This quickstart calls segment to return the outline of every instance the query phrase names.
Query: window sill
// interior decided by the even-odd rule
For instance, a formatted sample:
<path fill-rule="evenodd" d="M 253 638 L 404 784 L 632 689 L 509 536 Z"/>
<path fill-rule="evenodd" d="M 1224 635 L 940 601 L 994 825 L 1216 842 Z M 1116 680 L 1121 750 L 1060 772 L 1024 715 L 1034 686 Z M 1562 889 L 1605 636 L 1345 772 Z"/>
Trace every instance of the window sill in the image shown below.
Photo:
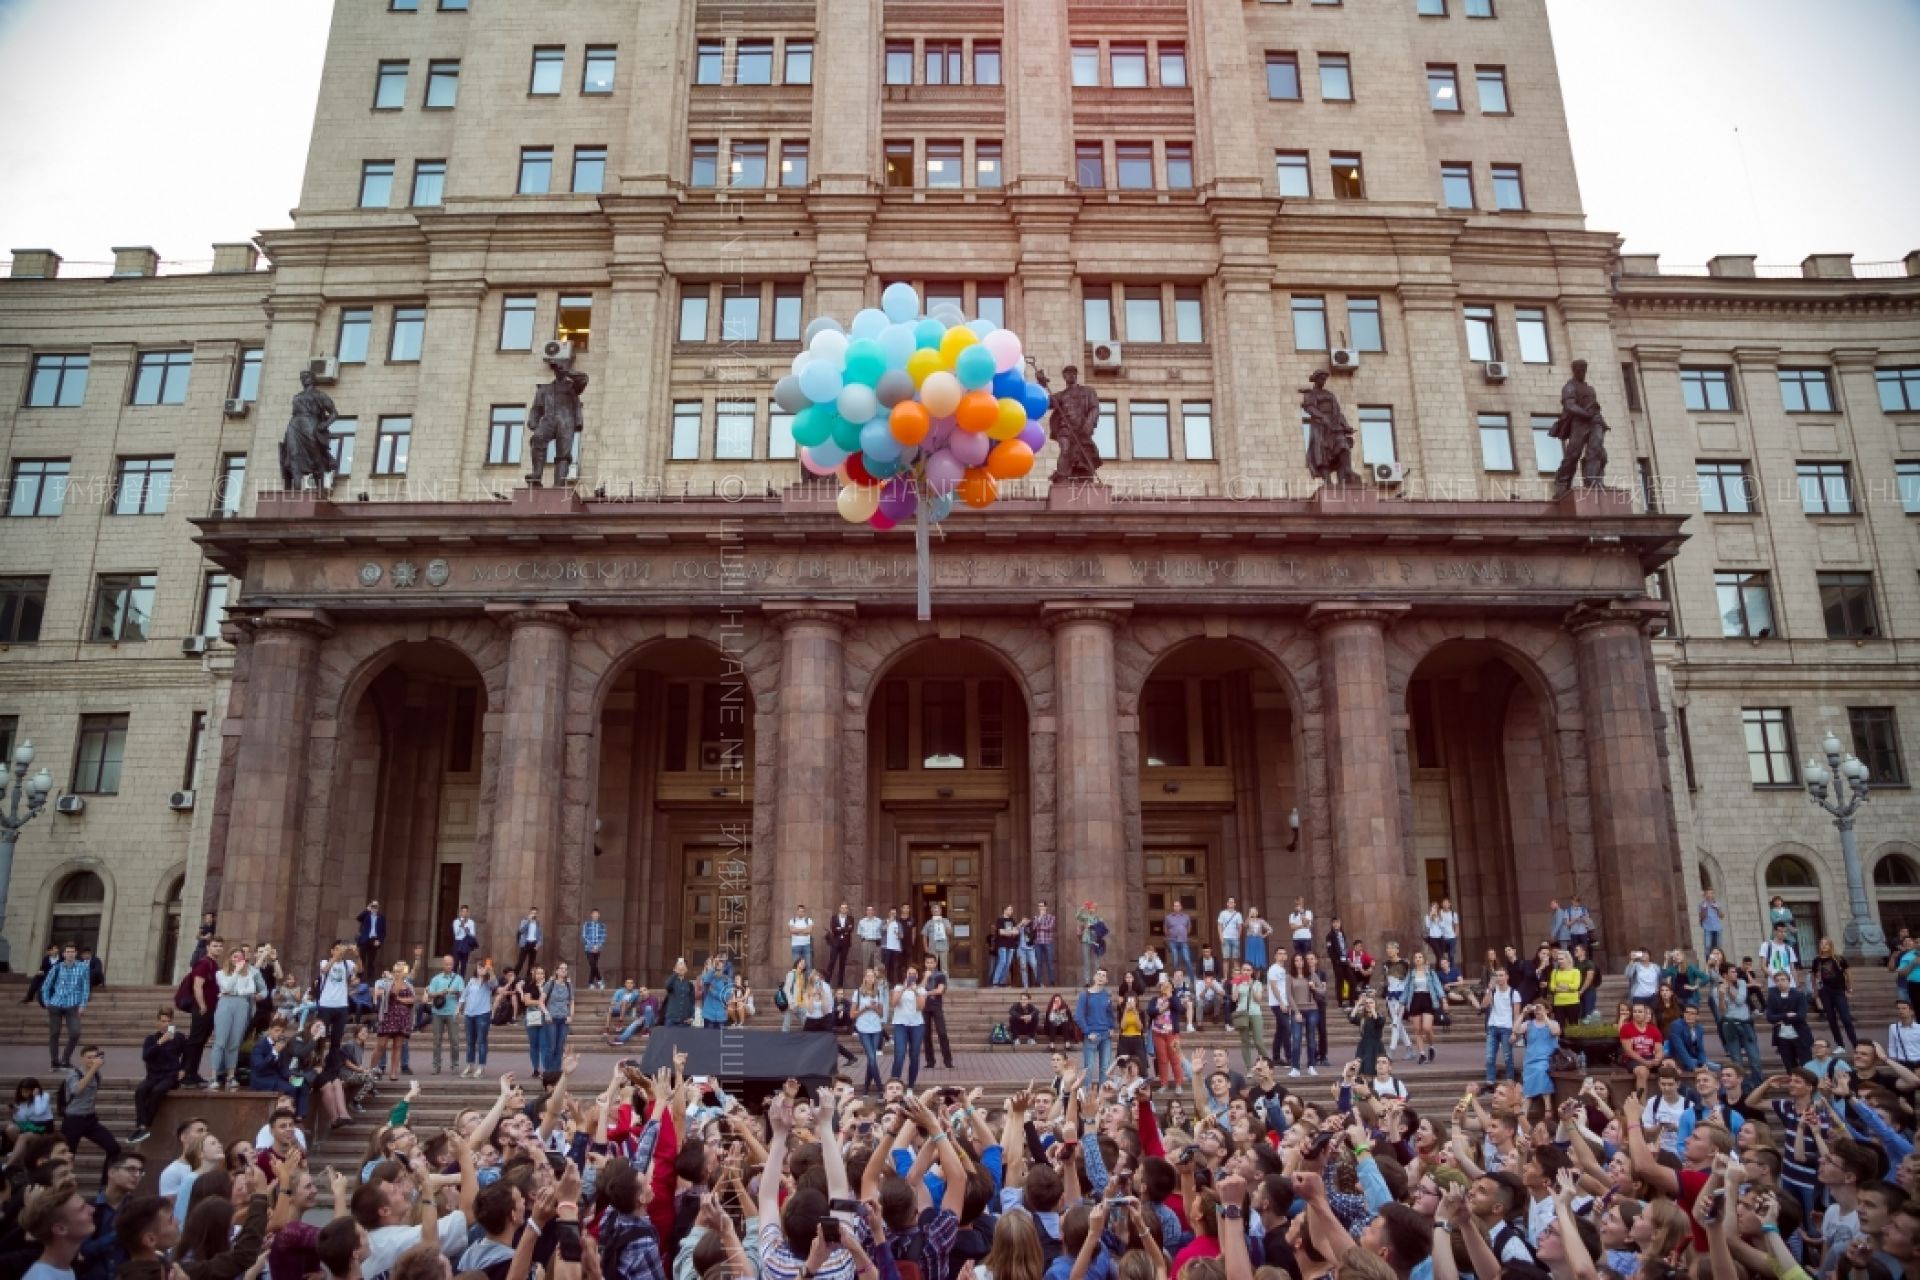
<path fill-rule="evenodd" d="M 1809 520 L 1825 520 L 1848 521 L 1860 519 L 1864 513 L 1860 512 L 1802 511 Z"/>
<path fill-rule="evenodd" d="M 1804 791 L 1804 784 L 1796 782 L 1792 783 L 1752 783 L 1752 789 L 1757 791 L 1783 793 Z"/>

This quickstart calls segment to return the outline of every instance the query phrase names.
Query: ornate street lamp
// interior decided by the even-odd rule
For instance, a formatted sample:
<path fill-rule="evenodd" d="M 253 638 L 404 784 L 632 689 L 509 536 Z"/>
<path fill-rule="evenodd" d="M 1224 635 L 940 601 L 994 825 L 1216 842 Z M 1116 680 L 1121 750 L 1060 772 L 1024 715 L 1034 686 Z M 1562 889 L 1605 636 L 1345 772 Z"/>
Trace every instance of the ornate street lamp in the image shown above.
<path fill-rule="evenodd" d="M 1834 824 L 1839 831 L 1848 886 L 1850 917 L 1844 930 L 1844 948 L 1848 957 L 1882 959 L 1889 955 L 1882 928 L 1871 918 L 1854 833 L 1856 811 L 1869 799 L 1870 787 L 1867 766 L 1851 754 L 1843 754 L 1843 743 L 1830 731 L 1821 745 L 1828 761 L 1824 766 L 1812 758 L 1805 765 L 1805 781 L 1811 801 L 1833 817 Z"/>
<path fill-rule="evenodd" d="M 29 780 L 28 771 L 36 754 L 31 741 L 23 741 L 14 752 L 10 770 L 14 778 L 7 812 L 0 814 L 0 972 L 9 968 L 10 947 L 4 933 L 7 906 L 16 845 L 20 829 L 40 814 L 53 785 L 51 773 L 44 767 Z M 25 815 L 20 814 L 23 797 L 27 807 Z M 0 779 L 0 789 L 4 789 L 4 779 Z"/>

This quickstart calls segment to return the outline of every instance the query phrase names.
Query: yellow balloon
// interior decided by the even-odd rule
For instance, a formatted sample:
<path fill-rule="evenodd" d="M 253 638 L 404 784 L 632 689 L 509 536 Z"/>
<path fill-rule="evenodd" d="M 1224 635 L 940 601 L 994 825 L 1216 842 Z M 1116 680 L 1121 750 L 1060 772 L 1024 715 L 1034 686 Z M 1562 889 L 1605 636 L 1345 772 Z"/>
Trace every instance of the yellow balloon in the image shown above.
<path fill-rule="evenodd" d="M 923 348 L 915 351 L 908 359 L 907 370 L 916 387 L 921 386 L 931 374 L 942 370 L 947 366 L 940 353 L 932 349 Z"/>
<path fill-rule="evenodd" d="M 1024 406 L 1020 400 L 1003 398 L 998 401 L 997 420 L 987 431 L 988 436 L 995 441 L 1005 441 L 1017 437 L 1024 428 L 1027 418 Z"/>
<path fill-rule="evenodd" d="M 978 341 L 977 336 L 970 330 L 961 325 L 950 329 L 943 335 L 940 345 L 940 353 L 944 368 L 952 369 L 956 360 L 961 352 Z"/>

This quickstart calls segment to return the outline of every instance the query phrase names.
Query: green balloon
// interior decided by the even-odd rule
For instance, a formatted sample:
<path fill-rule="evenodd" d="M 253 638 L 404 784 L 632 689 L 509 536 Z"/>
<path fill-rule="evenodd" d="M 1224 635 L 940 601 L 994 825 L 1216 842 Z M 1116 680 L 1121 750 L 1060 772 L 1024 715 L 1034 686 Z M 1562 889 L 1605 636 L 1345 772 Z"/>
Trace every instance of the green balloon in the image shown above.
<path fill-rule="evenodd" d="M 833 435 L 835 421 L 838 417 L 831 408 L 821 405 L 811 405 L 795 416 L 792 425 L 792 435 L 797 444 L 808 447 L 820 444 Z"/>
<path fill-rule="evenodd" d="M 876 385 L 887 368 L 886 355 L 879 343 L 870 339 L 860 339 L 850 344 L 846 354 L 843 375 L 844 383 L 858 383 L 871 387 Z"/>
<path fill-rule="evenodd" d="M 835 413 L 831 433 L 835 443 L 849 454 L 857 452 L 861 449 L 861 436 L 863 425 L 849 422 Z"/>

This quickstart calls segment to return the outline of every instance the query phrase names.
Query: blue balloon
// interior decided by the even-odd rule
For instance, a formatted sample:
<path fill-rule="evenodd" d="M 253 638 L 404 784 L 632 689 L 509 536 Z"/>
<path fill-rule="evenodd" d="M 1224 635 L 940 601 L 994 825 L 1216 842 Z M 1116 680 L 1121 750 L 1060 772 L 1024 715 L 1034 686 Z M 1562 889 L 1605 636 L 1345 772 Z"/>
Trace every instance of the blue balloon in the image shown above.
<path fill-rule="evenodd" d="M 931 318 L 919 320 L 914 329 L 914 334 L 917 347 L 924 349 L 938 349 L 947 327 L 939 321 Z"/>
<path fill-rule="evenodd" d="M 895 462 L 899 459 L 903 446 L 893 437 L 889 422 L 883 418 L 876 418 L 867 422 L 861 429 L 860 448 L 864 458 L 869 461 Z"/>
<path fill-rule="evenodd" d="M 988 387 L 994 379 L 995 358 L 992 352 L 977 343 L 962 350 L 956 358 L 954 372 L 962 386 L 970 390 L 976 390 Z"/>
<path fill-rule="evenodd" d="M 886 479 L 899 473 L 905 467 L 900 458 L 882 459 L 863 451 L 861 455 L 863 465 L 869 474 L 876 479 Z"/>
<path fill-rule="evenodd" d="M 841 447 L 831 437 L 808 448 L 815 462 L 827 468 L 836 467 L 848 457 L 848 451 Z"/>
<path fill-rule="evenodd" d="M 978 337 L 983 338 L 1000 327 L 996 322 L 983 316 L 967 322 L 966 327 Z"/>
<path fill-rule="evenodd" d="M 882 296 L 882 309 L 888 318 L 897 323 L 912 321 L 919 313 L 920 299 L 912 286 L 901 281 L 888 286 Z"/>
<path fill-rule="evenodd" d="M 935 522 L 943 520 L 951 513 L 955 500 L 955 494 L 951 488 L 943 492 L 937 492 L 931 495 L 928 514 L 929 520 Z"/>
<path fill-rule="evenodd" d="M 817 404 L 823 404 L 835 401 L 843 384 L 840 371 L 821 360 L 816 360 L 807 366 L 799 376 L 800 388 L 806 396 Z"/>
<path fill-rule="evenodd" d="M 1026 383 L 1024 377 L 1017 369 L 995 374 L 991 386 L 995 398 L 1010 398 L 1024 401 Z"/>
<path fill-rule="evenodd" d="M 876 338 L 888 327 L 889 320 L 885 312 L 874 308 L 864 308 L 856 314 L 850 328 L 850 333 L 854 340 Z"/>
<path fill-rule="evenodd" d="M 1023 397 L 1024 406 L 1030 420 L 1037 420 L 1046 414 L 1050 406 L 1049 396 L 1046 390 L 1037 384 L 1028 384 Z"/>
<path fill-rule="evenodd" d="M 902 323 L 891 325 L 880 334 L 878 340 L 887 362 L 888 369 L 904 371 L 910 357 L 917 348 L 914 325 Z"/>

